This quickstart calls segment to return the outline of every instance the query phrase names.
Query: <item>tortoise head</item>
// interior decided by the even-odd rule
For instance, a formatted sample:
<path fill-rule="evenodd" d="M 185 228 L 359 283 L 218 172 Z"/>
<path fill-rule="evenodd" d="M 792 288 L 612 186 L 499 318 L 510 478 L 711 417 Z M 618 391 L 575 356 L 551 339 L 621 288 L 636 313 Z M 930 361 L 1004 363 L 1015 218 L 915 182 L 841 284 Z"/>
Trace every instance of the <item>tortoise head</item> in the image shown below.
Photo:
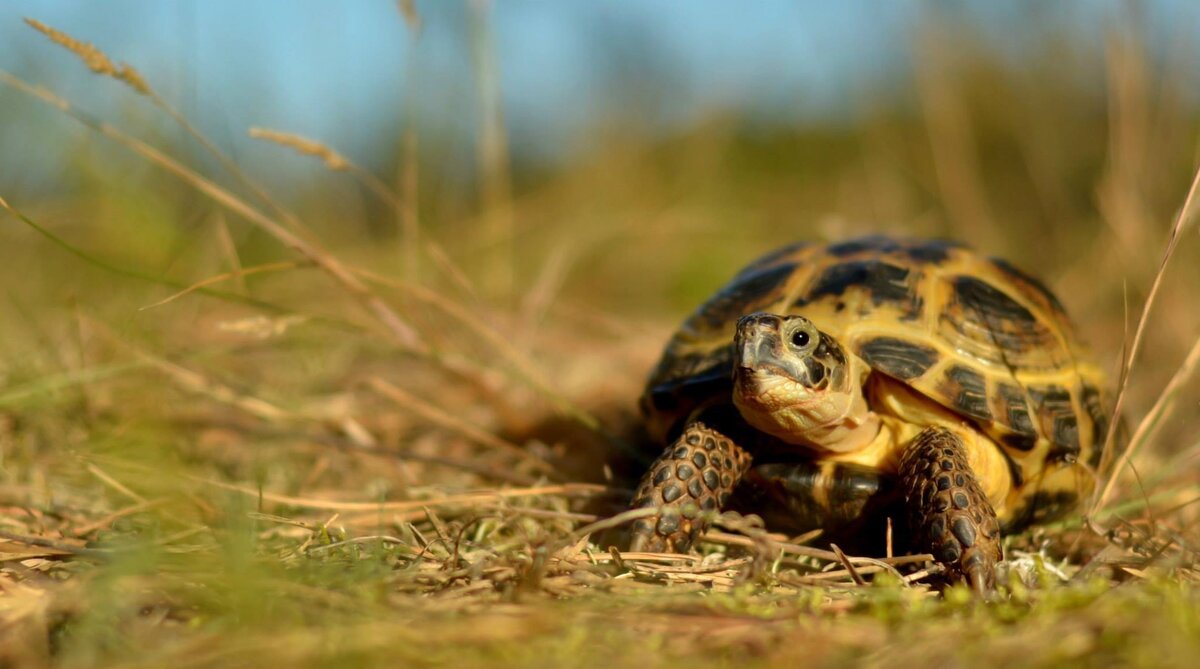
<path fill-rule="evenodd" d="M 789 443 L 806 445 L 823 451 L 846 452 L 862 447 L 878 432 L 879 420 L 868 408 L 862 393 L 867 370 L 865 363 L 846 351 L 832 336 L 822 332 L 805 317 L 756 313 L 741 318 L 737 324 L 734 341 L 734 402 L 745 420 L 756 428 Z"/>

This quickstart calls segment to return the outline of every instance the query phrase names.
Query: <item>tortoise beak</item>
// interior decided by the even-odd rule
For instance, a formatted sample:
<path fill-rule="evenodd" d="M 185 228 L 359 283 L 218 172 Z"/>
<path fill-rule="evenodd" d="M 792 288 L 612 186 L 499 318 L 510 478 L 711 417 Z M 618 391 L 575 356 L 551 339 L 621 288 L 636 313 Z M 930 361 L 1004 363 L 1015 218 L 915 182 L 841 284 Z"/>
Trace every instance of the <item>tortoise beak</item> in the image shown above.
<path fill-rule="evenodd" d="M 761 389 L 761 383 L 772 379 L 771 384 L 785 379 L 807 386 L 810 375 L 803 360 L 787 347 L 785 340 L 785 318 L 774 314 L 757 313 L 746 316 L 739 320 L 735 335 L 735 368 L 733 372 L 734 380 L 753 393 Z"/>
<path fill-rule="evenodd" d="M 737 324 L 734 343 L 735 343 L 736 373 L 746 374 L 754 372 L 766 366 L 778 367 L 784 353 L 782 341 L 782 318 L 771 314 L 759 313 L 742 317 Z"/>
<path fill-rule="evenodd" d="M 785 379 L 812 390 L 823 390 L 827 385 L 828 371 L 824 363 L 810 354 L 799 354 L 786 344 L 789 330 L 785 326 L 790 318 L 766 313 L 756 313 L 743 317 L 737 324 L 734 343 L 735 366 L 733 372 L 734 381 L 752 392 L 760 387 L 760 382 L 776 377 L 772 383 Z"/>

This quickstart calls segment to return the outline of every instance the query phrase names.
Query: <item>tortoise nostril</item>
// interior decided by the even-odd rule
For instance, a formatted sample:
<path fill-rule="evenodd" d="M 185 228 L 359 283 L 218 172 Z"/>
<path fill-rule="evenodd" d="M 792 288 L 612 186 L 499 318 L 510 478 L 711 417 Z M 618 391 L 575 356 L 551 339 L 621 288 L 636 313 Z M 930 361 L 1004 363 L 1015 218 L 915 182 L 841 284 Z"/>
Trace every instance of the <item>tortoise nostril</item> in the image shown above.
<path fill-rule="evenodd" d="M 758 332 L 778 333 L 782 327 L 783 320 L 780 316 L 763 312 L 757 312 L 742 317 L 739 320 L 736 327 L 739 334 L 748 335 Z"/>

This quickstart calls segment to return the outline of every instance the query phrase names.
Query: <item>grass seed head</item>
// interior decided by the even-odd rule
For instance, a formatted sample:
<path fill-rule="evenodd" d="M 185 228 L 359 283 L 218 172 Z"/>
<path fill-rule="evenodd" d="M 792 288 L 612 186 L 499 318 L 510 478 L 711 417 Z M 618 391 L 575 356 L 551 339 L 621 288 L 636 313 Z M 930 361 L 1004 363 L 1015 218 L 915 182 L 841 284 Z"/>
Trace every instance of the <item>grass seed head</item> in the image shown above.
<path fill-rule="evenodd" d="M 66 33 L 31 18 L 26 18 L 24 22 L 53 41 L 74 53 L 95 73 L 111 77 L 126 84 L 142 95 L 151 95 L 151 89 L 139 72 L 135 68 L 124 63 L 117 65 L 102 51 L 93 44 L 76 39 Z"/>
<path fill-rule="evenodd" d="M 294 134 L 263 128 L 255 127 L 247 131 L 250 137 L 288 147 L 302 154 L 316 157 L 322 160 L 330 170 L 343 171 L 349 169 L 349 161 L 331 148 L 319 142 Z"/>

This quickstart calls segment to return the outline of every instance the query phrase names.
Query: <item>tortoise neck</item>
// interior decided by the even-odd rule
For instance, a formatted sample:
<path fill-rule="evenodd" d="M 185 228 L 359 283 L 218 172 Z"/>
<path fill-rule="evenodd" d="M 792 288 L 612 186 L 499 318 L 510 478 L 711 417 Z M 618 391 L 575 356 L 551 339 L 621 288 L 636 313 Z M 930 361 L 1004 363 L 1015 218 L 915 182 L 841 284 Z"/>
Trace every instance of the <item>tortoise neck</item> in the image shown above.
<path fill-rule="evenodd" d="M 879 415 L 869 409 L 863 394 L 859 391 L 855 393 L 852 401 L 847 405 L 845 413 L 823 424 L 811 426 L 803 435 L 803 443 L 819 451 L 837 453 L 851 453 L 865 448 L 874 441 L 883 425 Z"/>
<path fill-rule="evenodd" d="M 780 376 L 769 377 L 758 385 L 735 385 L 734 402 L 746 422 L 755 428 L 787 443 L 807 447 L 822 453 L 850 453 L 866 448 L 879 434 L 882 423 L 880 417 L 869 407 L 863 386 L 870 369 L 856 356 L 850 355 L 847 366 L 833 372 L 834 386 L 821 393 L 799 392 L 799 384 Z"/>

